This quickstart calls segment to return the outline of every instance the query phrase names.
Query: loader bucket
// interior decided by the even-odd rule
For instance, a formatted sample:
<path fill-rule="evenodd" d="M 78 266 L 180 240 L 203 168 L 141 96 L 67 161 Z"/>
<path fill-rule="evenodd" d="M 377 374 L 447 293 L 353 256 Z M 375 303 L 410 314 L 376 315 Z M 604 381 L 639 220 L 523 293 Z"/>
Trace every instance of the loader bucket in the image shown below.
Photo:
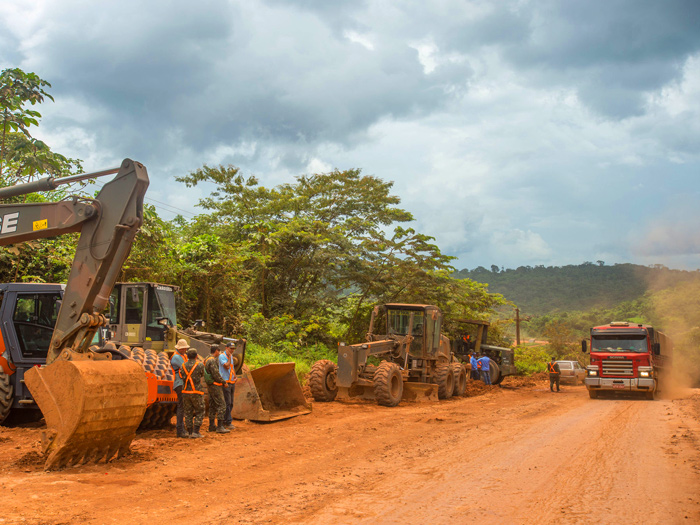
<path fill-rule="evenodd" d="M 238 377 L 235 388 L 232 415 L 236 419 L 246 419 L 254 421 L 274 421 L 293 417 L 311 412 L 311 404 L 306 401 L 296 374 L 294 362 L 269 364 L 251 371 L 244 365 L 242 372 Z"/>
<path fill-rule="evenodd" d="M 35 367 L 27 371 L 24 376 L 25 382 L 45 418 L 47 431 L 44 441 L 45 469 L 49 470 L 81 462 L 98 461 L 103 458 L 107 461 L 116 454 L 120 456 L 127 452 L 145 412 L 148 394 L 146 377 L 141 366 L 133 360 L 108 361 L 79 360 L 75 361 L 59 360 L 45 367 Z"/>

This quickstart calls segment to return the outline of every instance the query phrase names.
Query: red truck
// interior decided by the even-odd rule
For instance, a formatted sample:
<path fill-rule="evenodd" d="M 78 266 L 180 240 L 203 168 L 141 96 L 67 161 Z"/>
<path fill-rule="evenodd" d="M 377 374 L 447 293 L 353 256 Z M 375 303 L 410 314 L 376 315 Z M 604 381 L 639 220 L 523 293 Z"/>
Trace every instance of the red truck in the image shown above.
<path fill-rule="evenodd" d="M 672 342 L 665 334 L 648 325 L 625 322 L 612 322 L 606 325 L 591 328 L 590 351 L 590 364 L 587 368 L 585 383 L 591 398 L 595 399 L 603 392 L 640 392 L 648 399 L 654 399 L 661 386 L 668 380 L 667 376 L 671 365 Z M 582 352 L 587 352 L 587 340 L 582 340 Z"/>

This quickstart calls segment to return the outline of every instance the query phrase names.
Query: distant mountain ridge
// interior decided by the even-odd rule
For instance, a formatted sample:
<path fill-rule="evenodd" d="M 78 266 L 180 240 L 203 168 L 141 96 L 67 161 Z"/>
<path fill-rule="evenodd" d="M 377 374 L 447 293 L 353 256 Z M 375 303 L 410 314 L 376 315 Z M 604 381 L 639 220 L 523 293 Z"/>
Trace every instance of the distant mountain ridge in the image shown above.
<path fill-rule="evenodd" d="M 518 306 L 524 315 L 540 315 L 560 311 L 582 311 L 597 307 L 610 308 L 622 302 L 634 300 L 641 297 L 648 291 L 653 292 L 672 287 L 684 282 L 700 281 L 700 271 L 690 271 L 670 269 L 662 265 L 645 266 L 627 263 L 605 266 L 601 260 L 596 264 L 588 262 L 578 265 L 569 265 L 561 267 L 529 266 L 522 266 L 515 269 L 500 269 L 493 264 L 490 270 L 480 266 L 472 270 L 464 269 L 455 273 L 453 277 L 466 278 L 489 285 L 489 292 L 501 294 Z"/>

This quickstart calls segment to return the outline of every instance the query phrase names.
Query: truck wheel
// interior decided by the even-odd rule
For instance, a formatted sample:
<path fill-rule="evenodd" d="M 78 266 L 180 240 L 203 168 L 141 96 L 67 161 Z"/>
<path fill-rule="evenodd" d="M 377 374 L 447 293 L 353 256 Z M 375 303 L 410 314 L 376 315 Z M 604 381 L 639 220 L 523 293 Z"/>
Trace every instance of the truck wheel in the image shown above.
<path fill-rule="evenodd" d="M 453 371 L 454 381 L 454 387 L 453 396 L 463 396 L 466 390 L 467 382 L 467 377 L 466 370 L 465 366 L 460 363 L 453 363 L 451 366 Z"/>
<path fill-rule="evenodd" d="M 403 378 L 399 367 L 397 364 L 386 361 L 382 361 L 376 370 L 373 377 L 375 397 L 379 405 L 392 407 L 398 405 L 401 401 L 403 390 Z"/>
<path fill-rule="evenodd" d="M 454 388 L 454 382 L 455 380 L 452 368 L 449 364 L 437 364 L 434 381 L 438 386 L 438 399 L 447 399 L 453 396 Z"/>
<path fill-rule="evenodd" d="M 338 390 L 336 382 L 337 376 L 337 365 L 333 362 L 329 360 L 320 360 L 313 364 L 310 372 L 308 384 L 315 401 L 322 402 L 326 402 L 333 401 L 337 394 Z"/>
<path fill-rule="evenodd" d="M 595 390 L 590 390 L 588 391 L 590 399 L 597 399 L 598 397 L 598 392 Z"/>
<path fill-rule="evenodd" d="M 13 400 L 13 387 L 10 376 L 1 371 L 0 372 L 0 423 L 6 420 L 10 412 Z"/>

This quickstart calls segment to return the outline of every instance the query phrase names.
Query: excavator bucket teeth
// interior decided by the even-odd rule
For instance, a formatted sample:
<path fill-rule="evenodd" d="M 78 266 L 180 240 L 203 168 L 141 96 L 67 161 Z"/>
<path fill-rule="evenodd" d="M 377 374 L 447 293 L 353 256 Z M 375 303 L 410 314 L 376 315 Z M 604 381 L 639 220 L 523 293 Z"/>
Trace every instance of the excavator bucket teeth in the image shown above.
<path fill-rule="evenodd" d="M 235 419 L 246 419 L 254 421 L 274 421 L 293 417 L 311 412 L 311 404 L 306 401 L 296 374 L 294 362 L 269 364 L 251 371 L 244 364 L 242 372 L 238 377 L 235 388 L 232 414 Z"/>
<path fill-rule="evenodd" d="M 24 380 L 44 416 L 47 427 L 47 438 L 44 442 L 46 459 L 45 470 L 60 468 L 81 462 L 98 461 L 103 458 L 107 461 L 116 454 L 123 455 L 128 449 L 146 409 L 148 393 L 146 378 L 140 364 L 130 360 L 109 361 L 101 360 L 97 361 L 87 360 L 65 361 L 61 360 L 44 367 L 34 367 L 25 373 Z"/>

